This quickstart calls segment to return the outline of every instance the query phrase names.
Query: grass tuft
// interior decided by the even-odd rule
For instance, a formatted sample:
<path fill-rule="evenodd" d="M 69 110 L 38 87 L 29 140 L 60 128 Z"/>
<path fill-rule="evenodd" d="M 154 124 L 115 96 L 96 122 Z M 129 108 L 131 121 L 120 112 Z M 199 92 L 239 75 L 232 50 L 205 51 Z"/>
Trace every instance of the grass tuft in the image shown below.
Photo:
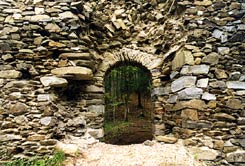
<path fill-rule="evenodd" d="M 65 159 L 65 154 L 62 152 L 57 152 L 52 156 L 34 157 L 33 158 L 25 159 L 16 159 L 12 161 L 4 163 L 3 166 L 63 166 L 63 162 Z"/>

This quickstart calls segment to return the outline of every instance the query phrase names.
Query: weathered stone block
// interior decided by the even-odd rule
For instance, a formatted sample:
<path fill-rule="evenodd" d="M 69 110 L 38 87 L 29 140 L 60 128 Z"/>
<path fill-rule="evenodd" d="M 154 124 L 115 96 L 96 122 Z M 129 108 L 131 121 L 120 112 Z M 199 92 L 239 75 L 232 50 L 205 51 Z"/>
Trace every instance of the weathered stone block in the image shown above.
<path fill-rule="evenodd" d="M 41 135 L 37 134 L 36 135 L 32 135 L 27 137 L 27 140 L 30 141 L 39 141 L 44 140 L 46 136 L 45 135 Z"/>
<path fill-rule="evenodd" d="M 59 57 L 63 59 L 67 59 L 65 58 L 70 59 L 83 59 L 88 60 L 92 59 L 92 55 L 89 53 L 61 53 Z"/>
<path fill-rule="evenodd" d="M 232 121 L 236 120 L 236 118 L 232 116 L 225 113 L 216 113 L 215 115 L 214 113 L 214 118 L 215 118 L 222 121 Z"/>
<path fill-rule="evenodd" d="M 153 97 L 155 95 L 168 95 L 170 92 L 170 87 L 156 87 L 158 88 L 154 88 L 152 92 Z"/>
<path fill-rule="evenodd" d="M 178 139 L 172 135 L 167 135 L 165 136 L 156 136 L 155 139 L 160 142 L 170 143 L 171 144 L 176 143 Z"/>
<path fill-rule="evenodd" d="M 172 70 L 176 70 L 176 69 L 181 67 L 185 64 L 194 65 L 194 59 L 192 55 L 191 51 L 186 51 L 180 50 L 182 51 L 177 52 L 175 57 L 173 61 L 172 62 Z"/>
<path fill-rule="evenodd" d="M 241 125 L 245 125 L 245 117 L 239 117 L 238 120 L 238 124 Z M 245 142 L 245 139 L 244 140 Z M 245 146 L 245 143 L 244 144 Z"/>
<path fill-rule="evenodd" d="M 197 156 L 197 159 L 200 160 L 205 160 L 212 161 L 216 159 L 220 153 L 218 151 L 211 149 L 207 147 L 192 147 L 194 148 L 190 148 L 191 153 L 196 156 Z"/>
<path fill-rule="evenodd" d="M 91 136 L 95 138 L 102 138 L 104 135 L 104 130 L 102 129 L 96 129 L 88 128 L 86 131 L 85 135 L 87 135 Z"/>
<path fill-rule="evenodd" d="M 40 119 L 40 124 L 45 126 L 49 126 L 50 127 L 56 125 L 56 121 L 58 121 L 53 117 L 45 117 Z"/>
<path fill-rule="evenodd" d="M 209 101 L 210 100 L 216 100 L 216 96 L 213 94 L 211 94 L 207 92 L 206 92 L 202 95 L 202 99 L 205 100 Z"/>
<path fill-rule="evenodd" d="M 226 84 L 229 89 L 245 89 L 245 82 L 235 81 L 227 81 Z"/>
<path fill-rule="evenodd" d="M 200 129 L 207 128 L 211 128 L 212 124 L 211 122 L 205 121 L 194 121 L 186 120 L 188 121 L 184 121 L 183 120 L 182 125 L 184 128 L 193 129 Z"/>
<path fill-rule="evenodd" d="M 84 67 L 80 67 L 74 66 L 76 67 L 66 67 L 58 68 L 51 70 L 51 73 L 55 75 L 57 75 L 61 77 L 66 77 L 77 80 L 91 80 L 93 76 L 93 73 L 91 69 Z"/>
<path fill-rule="evenodd" d="M 209 78 L 202 78 L 204 79 L 199 79 L 197 82 L 197 87 L 202 88 L 207 88 L 209 80 Z"/>
<path fill-rule="evenodd" d="M 226 102 L 226 106 L 232 109 L 243 109 L 242 101 L 238 99 L 230 99 Z"/>
<path fill-rule="evenodd" d="M 178 111 L 176 110 L 180 110 L 186 108 L 201 110 L 204 110 L 207 106 L 203 100 L 193 99 L 194 100 L 187 101 L 183 101 L 176 103 L 174 107 L 173 106 L 173 110 Z"/>
<path fill-rule="evenodd" d="M 69 119 L 67 123 L 66 124 L 67 127 L 80 127 L 84 128 L 86 124 L 86 122 L 84 116 L 81 116 L 77 117 L 73 119 Z"/>
<path fill-rule="evenodd" d="M 198 120 L 198 114 L 197 110 L 191 109 L 184 109 L 183 111 L 182 109 L 181 116 L 183 119 L 187 119 L 195 121 Z"/>
<path fill-rule="evenodd" d="M 200 98 L 203 93 L 203 90 L 201 88 L 191 87 L 189 88 L 187 88 L 179 92 L 178 93 L 178 98 L 181 99 L 196 99 Z"/>
<path fill-rule="evenodd" d="M 237 150 L 236 152 L 228 153 L 226 159 L 228 162 L 233 163 L 245 163 L 245 151 L 243 150 Z"/>
<path fill-rule="evenodd" d="M 12 70 L 2 70 L 4 71 L 0 71 L 0 78 L 13 79 L 19 78 L 23 75 L 22 74 L 20 71 Z"/>
<path fill-rule="evenodd" d="M 93 112 L 99 114 L 103 114 L 105 110 L 105 106 L 103 105 L 92 105 L 88 107 L 88 111 L 91 112 Z"/>
<path fill-rule="evenodd" d="M 181 71 L 180 73 L 183 75 L 192 74 L 197 75 L 202 74 L 206 74 L 204 75 L 208 74 L 209 70 L 210 67 L 207 65 L 196 65 L 192 66 L 184 66 Z"/>
<path fill-rule="evenodd" d="M 10 114 L 17 115 L 21 115 L 27 112 L 28 108 L 28 106 L 26 104 L 22 103 L 17 103 L 11 107 L 10 110 Z"/>
<path fill-rule="evenodd" d="M 63 78 L 59 78 L 55 76 L 44 76 L 46 77 L 41 77 L 40 79 L 41 83 L 45 86 L 58 87 L 66 87 L 68 83 L 68 82 L 67 80 Z"/>
<path fill-rule="evenodd" d="M 174 92 L 178 91 L 182 89 L 195 86 L 196 81 L 197 77 L 191 76 L 183 76 L 172 82 L 171 87 L 171 91 Z"/>
<path fill-rule="evenodd" d="M 219 55 L 217 53 L 213 52 L 207 55 L 207 56 L 202 59 L 202 63 L 206 63 L 209 64 L 214 65 L 219 63 Z"/>

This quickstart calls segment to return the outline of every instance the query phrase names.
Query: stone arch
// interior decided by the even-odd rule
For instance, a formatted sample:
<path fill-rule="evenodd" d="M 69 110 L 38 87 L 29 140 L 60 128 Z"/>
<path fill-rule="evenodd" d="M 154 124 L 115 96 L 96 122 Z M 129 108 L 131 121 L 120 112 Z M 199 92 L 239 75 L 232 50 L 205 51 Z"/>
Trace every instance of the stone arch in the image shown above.
<path fill-rule="evenodd" d="M 104 77 L 106 73 L 110 68 L 118 63 L 123 62 L 121 63 L 126 62 L 130 64 L 135 63 L 141 64 L 144 67 L 149 70 L 152 76 L 152 79 L 157 79 L 154 77 L 153 71 L 154 73 L 154 69 L 160 68 L 163 63 L 163 59 L 158 57 L 157 55 L 151 54 L 138 50 L 127 48 L 122 48 L 121 50 L 117 50 L 110 52 L 105 52 L 103 55 L 103 60 L 101 64 L 99 66 L 97 72 L 96 72 L 94 77 L 96 81 L 96 84 L 100 86 L 103 86 L 103 83 Z"/>
<path fill-rule="evenodd" d="M 154 85 L 154 82 L 159 82 L 156 80 L 159 80 L 159 75 L 155 73 L 160 73 L 163 63 L 163 58 L 158 56 L 158 55 L 148 53 L 133 49 L 127 48 L 122 48 L 121 50 L 117 50 L 110 52 L 106 52 L 102 55 L 103 59 L 97 70 L 97 71 L 94 76 L 95 82 L 95 87 L 101 87 L 102 91 L 99 92 L 105 93 L 104 86 L 104 78 L 108 71 L 113 68 L 117 66 L 122 64 L 135 65 L 139 67 L 143 67 L 145 69 L 149 72 L 153 87 L 151 94 L 151 95 L 156 92 L 154 91 L 161 85 Z M 155 128 L 156 124 L 154 124 L 154 120 L 153 118 L 155 117 L 154 113 L 158 111 L 156 106 L 157 104 L 152 97 L 153 110 L 152 111 L 153 116 L 152 117 L 152 134 L 155 135 Z M 106 111 L 105 110 L 104 105 L 103 107 L 103 111 L 102 112 Z M 104 101 L 104 97 L 102 100 Z"/>

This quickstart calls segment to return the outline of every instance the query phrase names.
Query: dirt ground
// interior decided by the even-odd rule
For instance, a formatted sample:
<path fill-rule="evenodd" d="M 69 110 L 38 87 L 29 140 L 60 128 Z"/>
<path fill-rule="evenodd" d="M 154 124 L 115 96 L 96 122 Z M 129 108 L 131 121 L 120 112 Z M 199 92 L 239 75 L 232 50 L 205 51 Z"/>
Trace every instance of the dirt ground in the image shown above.
<path fill-rule="evenodd" d="M 194 156 L 189 153 L 187 149 L 183 146 L 181 142 L 179 142 L 176 144 L 164 144 L 153 141 L 147 141 L 142 144 L 124 145 L 123 146 L 107 144 L 99 142 L 87 147 L 79 150 L 80 154 L 73 157 L 68 158 L 66 162 L 66 166 L 203 166 L 205 165 L 198 161 L 197 162 Z"/>

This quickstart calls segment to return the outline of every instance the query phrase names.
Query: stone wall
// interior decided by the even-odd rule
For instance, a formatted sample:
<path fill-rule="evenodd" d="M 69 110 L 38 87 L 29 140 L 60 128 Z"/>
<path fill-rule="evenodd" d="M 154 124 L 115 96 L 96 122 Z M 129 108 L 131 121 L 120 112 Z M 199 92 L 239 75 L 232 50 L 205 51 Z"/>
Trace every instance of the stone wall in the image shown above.
<path fill-rule="evenodd" d="M 0 160 L 13 156 L 43 154 L 52 153 L 57 140 L 62 139 L 66 135 L 83 136 L 86 132 L 97 138 L 103 137 L 104 94 L 103 79 L 106 72 L 112 67 L 121 62 L 138 63 L 148 69 L 152 75 L 152 101 L 154 105 L 153 120 L 153 134 L 157 140 L 167 142 L 174 142 L 178 139 L 184 139 L 185 146 L 190 146 L 199 159 L 210 161 L 211 164 L 227 165 L 231 164 L 238 165 L 245 162 L 245 138 L 244 134 L 245 118 L 245 69 L 244 64 L 245 42 L 245 2 L 232 0 L 228 1 L 215 0 L 191 1 L 186 0 L 174 1 L 163 1 L 159 0 L 145 1 L 84 1 L 65 0 L 52 2 L 40 0 L 0 0 L 0 92 Z"/>

